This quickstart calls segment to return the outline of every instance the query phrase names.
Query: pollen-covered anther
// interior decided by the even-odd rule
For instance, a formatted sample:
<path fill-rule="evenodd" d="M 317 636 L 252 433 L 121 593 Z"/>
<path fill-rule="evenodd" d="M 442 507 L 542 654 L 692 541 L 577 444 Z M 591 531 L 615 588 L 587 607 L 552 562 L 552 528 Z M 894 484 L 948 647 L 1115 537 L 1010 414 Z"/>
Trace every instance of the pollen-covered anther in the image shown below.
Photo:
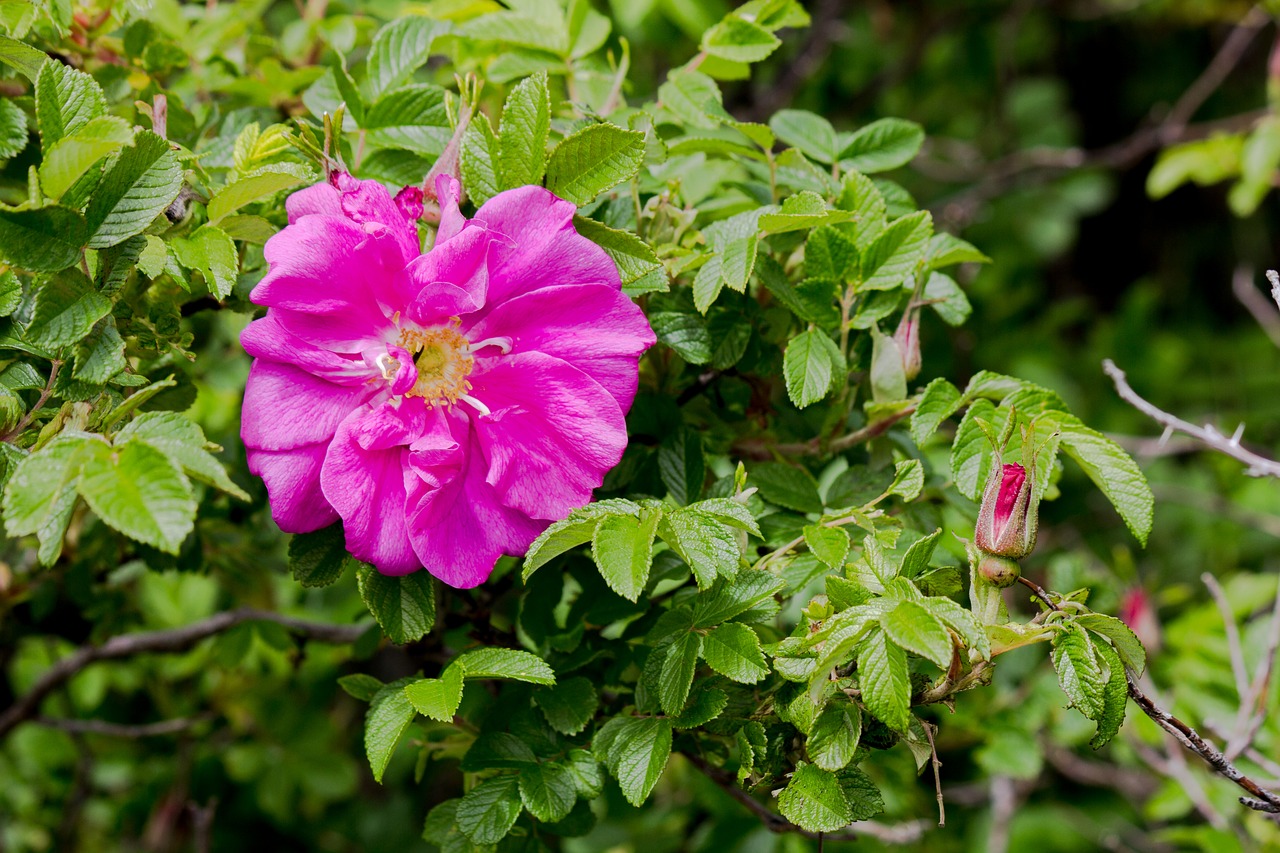
<path fill-rule="evenodd" d="M 452 405 L 471 389 L 467 379 L 474 366 L 471 349 L 466 338 L 454 326 L 441 326 L 424 330 L 406 329 L 401 332 L 400 345 L 413 354 L 418 379 L 405 396 L 422 397 L 430 407 L 437 404 Z"/>

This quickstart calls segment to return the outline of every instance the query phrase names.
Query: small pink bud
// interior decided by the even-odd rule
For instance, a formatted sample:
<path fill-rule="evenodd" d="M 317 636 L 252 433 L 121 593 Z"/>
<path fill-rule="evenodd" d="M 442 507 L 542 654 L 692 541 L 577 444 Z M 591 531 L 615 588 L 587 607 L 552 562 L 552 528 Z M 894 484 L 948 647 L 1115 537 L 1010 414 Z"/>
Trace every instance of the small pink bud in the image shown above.
<path fill-rule="evenodd" d="M 903 315 L 893 337 L 902 357 L 904 375 L 908 381 L 915 379 L 921 368 L 921 358 L 919 334 L 919 309 L 913 306 L 909 308 Z"/>
<path fill-rule="evenodd" d="M 1028 555 L 1034 548 L 1037 530 L 1037 513 L 1032 504 L 1033 481 L 1022 464 L 1008 463 L 993 468 L 984 490 L 975 532 L 975 543 L 980 550 L 988 554 L 1017 559 Z"/>
<path fill-rule="evenodd" d="M 1162 643 L 1162 632 L 1155 608 L 1149 595 L 1142 588 L 1132 588 L 1122 595 L 1119 617 L 1136 635 L 1146 649 L 1150 652 L 1158 650 Z"/>

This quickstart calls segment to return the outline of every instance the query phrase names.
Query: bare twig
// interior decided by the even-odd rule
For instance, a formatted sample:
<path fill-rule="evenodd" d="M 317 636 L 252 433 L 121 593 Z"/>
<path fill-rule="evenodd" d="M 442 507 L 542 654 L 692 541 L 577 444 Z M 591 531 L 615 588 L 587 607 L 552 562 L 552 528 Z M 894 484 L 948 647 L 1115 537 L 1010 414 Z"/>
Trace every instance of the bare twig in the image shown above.
<path fill-rule="evenodd" d="M 1266 298 L 1254 287 L 1252 270 L 1245 266 L 1239 266 L 1232 278 L 1232 287 L 1234 295 L 1250 313 L 1275 346 L 1280 347 L 1280 314 Z M 1273 282 L 1272 296 L 1278 299 L 1276 307 L 1280 307 L 1280 284 Z M 1277 274 L 1273 271 L 1268 271 L 1269 278 Z"/>
<path fill-rule="evenodd" d="M 218 802 L 217 797 L 211 797 L 205 806 L 200 806 L 193 802 L 188 804 L 188 809 L 191 813 L 193 826 L 194 846 L 196 853 L 210 853 L 212 846 L 212 831 L 213 821 Z"/>
<path fill-rule="evenodd" d="M 1113 381 L 1118 395 L 1136 409 L 1165 427 L 1166 433 L 1181 432 L 1199 440 L 1211 448 L 1234 458 L 1247 466 L 1245 473 L 1250 476 L 1280 478 L 1280 463 L 1252 452 L 1242 445 L 1241 440 L 1243 425 L 1229 438 L 1211 425 L 1198 426 L 1161 410 L 1137 394 L 1127 383 L 1125 373 L 1108 358 L 1103 363 L 1104 370 Z"/>
<path fill-rule="evenodd" d="M 1193 116 L 1210 96 L 1219 88 L 1240 61 L 1257 34 L 1265 27 L 1269 20 L 1269 16 L 1260 4 L 1252 7 L 1233 29 L 1207 67 L 1182 95 L 1161 123 L 1161 129 L 1168 139 L 1177 139 Z"/>
<path fill-rule="evenodd" d="M 992 777 L 990 782 L 991 820 L 987 843 L 988 853 L 1005 853 L 1009 847 L 1011 823 L 1016 812 L 1019 798 L 1017 789 L 1012 779 L 1007 776 L 999 775 Z"/>
<path fill-rule="evenodd" d="M 1231 606 L 1222 587 L 1211 573 L 1206 572 L 1201 575 L 1202 581 L 1208 589 L 1216 604 L 1223 619 L 1232 671 L 1238 696 L 1243 700 L 1249 689 L 1249 681 L 1239 632 Z"/>
<path fill-rule="evenodd" d="M 127 634 L 114 637 L 99 646 L 82 646 L 44 672 L 29 692 L 0 714 L 0 738 L 21 722 L 36 716 L 41 702 L 47 695 L 90 664 L 97 661 L 123 658 L 144 653 L 173 653 L 187 650 L 201 641 L 246 621 L 265 621 L 279 624 L 304 639 L 341 645 L 352 643 L 366 631 L 365 625 L 340 625 L 310 622 L 276 613 L 248 608 L 222 612 L 193 624 L 174 629 Z"/>
<path fill-rule="evenodd" d="M 710 780 L 753 813 L 769 831 L 782 834 L 792 833 L 816 840 L 820 838 L 827 841 L 851 841 L 869 837 L 886 844 L 912 844 L 924 836 L 927 821 L 920 820 L 897 824 L 886 824 L 875 821 L 860 821 L 855 824 L 856 828 L 834 833 L 823 833 L 811 832 L 796 825 L 772 810 L 738 785 L 735 777 L 726 770 L 712 765 L 699 755 L 682 751 L 684 758 Z"/>
<path fill-rule="evenodd" d="M 119 724 L 101 720 L 85 720 L 37 716 L 31 719 L 38 725 L 74 734 L 91 734 L 133 739 L 146 737 L 165 736 L 184 731 L 202 722 L 212 719 L 211 715 L 200 715 L 195 717 L 174 719 L 146 724 Z"/>
<path fill-rule="evenodd" d="M 1266 717 L 1263 702 L 1269 686 L 1277 655 L 1280 650 L 1280 589 L 1278 589 L 1270 621 L 1266 645 L 1256 671 L 1246 693 L 1241 694 L 1241 703 L 1235 727 L 1224 748 L 1224 756 L 1232 761 L 1249 747 Z"/>
<path fill-rule="evenodd" d="M 773 443 L 763 438 L 746 438 L 733 445 L 734 452 L 753 459 L 769 460 L 779 456 L 785 457 L 823 455 L 827 453 L 838 453 L 880 436 L 895 424 L 913 413 L 915 408 L 911 406 L 903 410 L 894 412 L 855 431 L 830 440 L 819 437 L 803 442 L 785 443 Z"/>
<path fill-rule="evenodd" d="M 944 798 L 940 776 L 941 763 L 938 757 L 934 735 L 936 726 L 928 722 L 922 722 L 923 727 L 930 745 L 932 769 L 935 783 L 936 797 L 939 813 L 938 827 L 945 827 L 945 809 Z"/>
<path fill-rule="evenodd" d="M 1280 273 L 1274 270 L 1268 270 L 1265 274 L 1272 286 L 1271 295 L 1276 304 L 1278 309 L 1280 309 Z"/>

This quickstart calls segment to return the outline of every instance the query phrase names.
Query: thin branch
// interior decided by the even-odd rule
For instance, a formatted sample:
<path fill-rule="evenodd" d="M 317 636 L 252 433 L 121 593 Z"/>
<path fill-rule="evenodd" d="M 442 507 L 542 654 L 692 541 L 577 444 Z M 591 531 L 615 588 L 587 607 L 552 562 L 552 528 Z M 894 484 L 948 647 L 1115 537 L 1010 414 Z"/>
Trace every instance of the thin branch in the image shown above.
<path fill-rule="evenodd" d="M 144 653 L 172 653 L 185 651 L 205 639 L 248 621 L 264 621 L 279 624 L 306 640 L 342 645 L 352 643 L 364 633 L 367 626 L 316 623 L 267 611 L 243 608 L 222 612 L 193 624 L 174 629 L 127 634 L 114 637 L 99 646 L 82 646 L 44 672 L 29 692 L 0 714 L 0 738 L 21 722 L 37 715 L 40 703 L 48 694 L 89 665 L 97 661 L 123 658 Z"/>
<path fill-rule="evenodd" d="M 1272 814 L 1280 814 L 1280 796 L 1265 789 L 1242 772 L 1218 750 L 1207 742 L 1192 728 L 1170 713 L 1160 708 L 1142 691 L 1132 674 L 1127 672 L 1128 695 L 1151 720 L 1175 737 L 1182 745 L 1205 761 L 1212 769 L 1249 793 L 1250 797 L 1240 797 L 1240 802 L 1250 808 Z"/>
<path fill-rule="evenodd" d="M 1280 347 L 1280 312 L 1274 310 L 1272 304 L 1258 291 L 1253 282 L 1253 272 L 1247 266 L 1239 266 L 1232 278 L 1232 289 L 1235 296 L 1250 313 L 1275 346 Z M 1277 299 L 1277 307 L 1280 308 L 1280 283 L 1273 282 L 1272 296 Z M 1277 274 L 1273 271 L 1268 271 L 1269 278 Z"/>
<path fill-rule="evenodd" d="M 1271 295 L 1276 304 L 1278 309 L 1280 309 L 1280 274 L 1273 270 L 1268 270 L 1265 274 L 1272 286 Z"/>
<path fill-rule="evenodd" d="M 987 853 L 1005 853 L 1009 847 L 1011 823 L 1017 811 L 1019 795 L 1013 780 L 1009 776 L 997 775 L 990 780 L 990 794 L 992 818 L 987 841 Z"/>
<path fill-rule="evenodd" d="M 770 831 L 781 834 L 792 833 L 816 840 L 820 838 L 827 841 L 853 841 L 863 838 L 871 838 L 886 844 L 912 844 L 924 836 L 927 822 L 920 820 L 897 824 L 886 824 L 875 821 L 861 821 L 855 824 L 857 828 L 833 833 L 823 833 L 811 832 L 795 825 L 741 788 L 733 774 L 708 762 L 700 756 L 692 753 L 682 752 L 683 757 L 711 781 L 752 812 Z"/>
<path fill-rule="evenodd" d="M 810 456 L 839 453 L 877 437 L 888 431 L 896 423 L 914 413 L 915 407 L 911 406 L 906 409 L 894 412 L 857 430 L 831 440 L 817 437 L 804 442 L 774 443 L 762 438 L 749 438 L 738 441 L 733 446 L 734 452 L 753 459 L 768 460 L 778 457 Z"/>
<path fill-rule="evenodd" d="M 0 441 L 11 442 L 20 435 L 31 423 L 52 394 L 55 383 L 63 362 L 56 359 L 51 362 L 50 375 L 36 402 L 32 407 L 19 421 L 15 426 L 2 437 L 0 437 Z"/>
<path fill-rule="evenodd" d="M 1280 463 L 1252 452 L 1243 446 L 1240 441 L 1242 428 L 1229 438 L 1210 425 L 1198 426 L 1161 410 L 1137 394 L 1127 382 L 1125 373 L 1108 358 L 1103 363 L 1104 370 L 1113 381 L 1118 395 L 1136 409 L 1165 427 L 1167 433 L 1181 432 L 1199 440 L 1211 448 L 1234 458 L 1247 466 L 1245 473 L 1250 476 L 1280 478 Z"/>
<path fill-rule="evenodd" d="M 935 782 L 936 798 L 938 805 L 939 814 L 938 827 L 945 827 L 945 809 L 944 798 L 940 776 L 941 763 L 938 757 L 934 734 L 936 726 L 928 722 L 921 722 L 930 745 L 932 770 Z"/>
<path fill-rule="evenodd" d="M 1270 18 L 1260 4 L 1252 7 L 1233 29 L 1207 67 L 1178 100 L 1160 125 L 1171 138 L 1176 138 L 1203 104 L 1222 84 L 1240 61 L 1256 36 L 1267 24 Z"/>
<path fill-rule="evenodd" d="M 139 725 L 121 724 L 100 720 L 85 720 L 36 716 L 31 720 L 41 726 L 75 734 L 90 734 L 133 739 L 169 735 L 185 731 L 202 722 L 212 719 L 212 715 L 200 715 L 195 717 L 174 719 Z"/>
<path fill-rule="evenodd" d="M 1229 760 L 1234 760 L 1251 745 L 1266 717 L 1263 703 L 1274 669 L 1275 661 L 1280 648 L 1280 589 L 1278 589 L 1271 617 L 1265 649 L 1247 693 L 1241 695 L 1241 704 L 1234 732 L 1224 747 L 1224 755 Z"/>
<path fill-rule="evenodd" d="M 1228 646 L 1229 657 L 1238 697 L 1243 701 L 1249 689 L 1249 678 L 1245 664 L 1240 635 L 1231 606 L 1222 587 L 1211 573 L 1206 572 L 1201 574 L 1201 579 L 1211 594 L 1222 617 Z"/>

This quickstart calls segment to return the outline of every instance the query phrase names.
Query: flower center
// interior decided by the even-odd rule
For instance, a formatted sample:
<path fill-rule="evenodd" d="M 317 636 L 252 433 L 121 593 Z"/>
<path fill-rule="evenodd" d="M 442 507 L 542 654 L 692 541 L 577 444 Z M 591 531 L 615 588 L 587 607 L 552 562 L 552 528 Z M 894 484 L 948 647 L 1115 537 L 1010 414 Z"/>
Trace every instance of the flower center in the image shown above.
<path fill-rule="evenodd" d="M 467 380 L 475 364 L 468 341 L 454 326 L 444 326 L 425 330 L 403 329 L 398 344 L 414 356 L 418 379 L 405 396 L 422 397 L 430 407 L 440 402 L 450 406 L 468 393 L 472 387 Z"/>

